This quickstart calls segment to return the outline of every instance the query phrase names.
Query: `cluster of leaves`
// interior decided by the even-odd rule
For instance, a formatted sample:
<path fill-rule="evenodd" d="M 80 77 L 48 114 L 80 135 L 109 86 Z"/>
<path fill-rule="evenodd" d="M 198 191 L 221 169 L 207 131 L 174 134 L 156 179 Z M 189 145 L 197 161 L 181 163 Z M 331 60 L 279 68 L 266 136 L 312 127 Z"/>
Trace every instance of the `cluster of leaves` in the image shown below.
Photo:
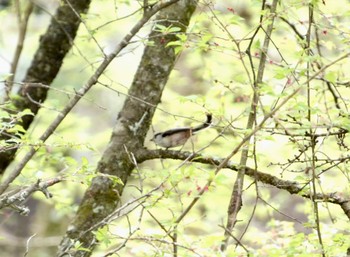
<path fill-rule="evenodd" d="M 160 38 L 140 38 L 137 43 L 152 46 L 155 40 L 165 41 L 165 36 L 174 35 L 178 39 L 165 44 L 168 49 L 173 49 L 179 58 L 154 120 L 155 126 L 173 126 L 174 120 L 168 116 L 188 118 L 175 120 L 179 123 L 197 124 L 205 112 L 213 112 L 215 121 L 212 127 L 189 142 L 180 150 L 210 155 L 213 164 L 217 156 L 226 157 L 244 140 L 251 141 L 246 165 L 239 162 L 244 151 L 240 149 L 230 160 L 239 167 L 252 167 L 255 171 L 275 176 L 286 181 L 292 180 L 302 186 L 299 195 L 310 199 L 303 200 L 298 196 L 291 196 L 275 182 L 265 185 L 253 176 L 243 183 L 243 206 L 232 232 L 225 227 L 226 214 L 237 174 L 231 169 L 216 170 L 215 165 L 193 164 L 185 158 L 184 162 L 159 160 L 137 164 L 132 153 L 128 155 L 135 167 L 128 184 L 124 185 L 118 176 L 94 173 L 100 153 L 109 138 L 109 129 L 98 122 L 83 123 L 82 115 L 87 111 L 94 120 L 104 109 L 112 113 L 116 106 L 108 103 L 117 101 L 109 95 L 125 94 L 126 74 L 132 74 L 131 70 L 119 71 L 112 66 L 98 82 L 103 86 L 86 97 L 89 101 L 82 103 L 50 141 L 44 144 L 22 135 L 26 132 L 19 124 L 24 116 L 33 114 L 28 110 L 12 113 L 11 102 L 1 109 L 1 131 L 15 136 L 1 143 L 1 148 L 25 146 L 35 146 L 38 152 L 16 183 L 22 185 L 32 183 L 34 178 L 62 177 L 64 181 L 50 190 L 55 197 L 45 203 L 54 204 L 56 219 L 68 218 L 76 211 L 77 198 L 81 198 L 81 191 L 90 185 L 97 176 L 107 177 L 116 186 L 125 186 L 120 207 L 99 224 L 93 233 L 98 242 L 98 253 L 108 256 L 116 253 L 127 256 L 222 256 L 221 248 L 227 232 L 231 240 L 226 251 L 228 256 L 345 256 L 350 244 L 348 237 L 349 221 L 340 208 L 332 208 L 327 197 L 335 195 L 349 199 L 349 139 L 347 135 L 350 128 L 349 115 L 349 82 L 346 76 L 349 67 L 347 50 L 349 39 L 349 14 L 340 7 L 347 1 L 340 1 L 331 7 L 321 1 L 291 1 L 280 2 L 276 13 L 270 13 L 270 7 L 261 8 L 261 1 L 251 1 L 233 8 L 223 1 L 216 4 L 200 0 L 200 8 L 186 33 L 177 25 L 165 26 L 157 23 L 154 30 L 160 33 Z M 69 60 L 76 69 L 65 73 L 72 75 L 87 61 L 93 71 L 96 56 L 102 56 L 103 51 L 99 43 L 112 37 L 109 27 L 112 22 L 124 22 L 124 19 L 115 19 L 103 7 L 106 1 L 96 3 L 96 7 L 106 11 L 106 17 L 82 15 L 87 32 L 79 36 Z M 80 77 L 64 76 L 58 79 L 63 84 L 79 83 Z M 90 252 L 80 241 L 74 241 L 74 250 Z M 124 1 L 116 12 L 120 16 L 121 8 L 137 8 L 129 1 Z M 254 112 L 254 126 L 246 127 L 246 120 Z M 267 28 L 274 18 L 273 35 L 267 36 Z M 139 49 L 130 47 L 124 55 L 130 56 Z M 271 46 L 264 50 L 264 41 L 267 37 Z M 87 141 L 80 144 L 77 134 Z M 36 117 L 51 117 L 47 112 Z M 262 67 L 261 61 L 264 54 L 267 58 Z M 257 73 L 265 74 L 260 82 Z M 96 47 L 91 49 L 91 42 L 97 42 Z M 260 123 L 267 117 L 271 118 L 265 123 Z M 275 110 L 286 99 L 284 105 Z M 325 197 L 313 198 L 320 194 Z M 154 147 L 146 142 L 146 147 Z"/>

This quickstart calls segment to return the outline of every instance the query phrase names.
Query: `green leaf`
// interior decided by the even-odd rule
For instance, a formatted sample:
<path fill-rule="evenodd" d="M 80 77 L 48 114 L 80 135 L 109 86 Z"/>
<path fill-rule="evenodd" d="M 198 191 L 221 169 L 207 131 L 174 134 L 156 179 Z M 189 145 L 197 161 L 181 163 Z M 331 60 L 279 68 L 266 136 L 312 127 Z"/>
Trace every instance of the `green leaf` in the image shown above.
<path fill-rule="evenodd" d="M 108 174 L 99 174 L 101 177 L 101 175 L 109 178 L 114 184 L 114 186 L 118 184 L 122 185 L 124 184 L 121 179 L 117 176 Z"/>
<path fill-rule="evenodd" d="M 245 19 L 238 15 L 232 15 L 232 16 L 229 21 L 231 21 L 229 22 L 233 25 L 241 25 L 241 23 L 245 21 Z"/>
<path fill-rule="evenodd" d="M 162 32 L 166 30 L 168 28 L 165 26 L 160 24 L 156 24 L 155 26 L 157 29 L 156 28 L 157 31 Z"/>
<path fill-rule="evenodd" d="M 174 46 L 175 55 L 176 54 L 177 54 L 182 51 L 187 40 L 187 35 L 183 33 L 180 33 L 175 35 L 180 39 L 178 40 L 172 41 L 167 44 L 166 47 L 173 46 Z"/>
<path fill-rule="evenodd" d="M 350 122 L 349 118 L 345 117 L 339 117 L 335 120 L 334 121 L 334 125 L 338 127 L 340 127 L 349 131 L 350 131 Z"/>
<path fill-rule="evenodd" d="M 82 243 L 78 241 L 76 241 L 74 245 L 74 249 L 81 251 L 91 252 L 91 250 L 87 248 L 83 247 L 82 248 Z"/>
<path fill-rule="evenodd" d="M 155 46 L 155 41 L 153 40 L 146 40 L 145 43 L 146 46 Z"/>
<path fill-rule="evenodd" d="M 173 46 L 181 46 L 184 44 L 182 42 L 178 41 L 172 41 L 168 43 L 167 43 L 166 47 Z"/>
<path fill-rule="evenodd" d="M 179 33 L 175 35 L 181 40 L 179 41 L 186 42 L 188 37 L 187 36 L 185 33 Z"/>
<path fill-rule="evenodd" d="M 274 71 L 275 73 L 274 78 L 279 79 L 284 79 L 290 75 L 291 74 L 293 70 L 292 68 L 284 67 L 276 67 Z"/>
<path fill-rule="evenodd" d="M 181 28 L 179 27 L 174 27 L 170 26 L 167 31 L 169 33 L 173 33 L 181 31 Z"/>
<path fill-rule="evenodd" d="M 159 24 L 156 24 L 155 27 L 156 27 L 155 31 L 157 31 L 163 34 L 167 34 L 176 33 L 182 30 L 181 29 L 180 27 L 173 26 L 171 25 L 167 27 L 163 25 Z"/>
<path fill-rule="evenodd" d="M 262 95 L 266 95 L 275 96 L 276 94 L 273 86 L 265 83 L 260 83 L 259 86 L 259 93 Z"/>
<path fill-rule="evenodd" d="M 26 130 L 20 125 L 17 124 L 12 127 L 8 129 L 7 130 L 8 133 L 14 134 L 18 134 L 20 131 L 22 135 L 23 132 L 24 134 Z"/>
<path fill-rule="evenodd" d="M 337 73 L 338 72 L 332 71 L 328 72 L 327 72 L 325 76 L 325 79 L 332 83 L 336 83 L 337 81 L 337 76 L 338 78 Z"/>
<path fill-rule="evenodd" d="M 105 245 L 107 248 L 111 243 L 108 227 L 106 226 L 99 229 L 95 232 L 92 233 L 95 234 L 96 238 L 100 243 Z"/>

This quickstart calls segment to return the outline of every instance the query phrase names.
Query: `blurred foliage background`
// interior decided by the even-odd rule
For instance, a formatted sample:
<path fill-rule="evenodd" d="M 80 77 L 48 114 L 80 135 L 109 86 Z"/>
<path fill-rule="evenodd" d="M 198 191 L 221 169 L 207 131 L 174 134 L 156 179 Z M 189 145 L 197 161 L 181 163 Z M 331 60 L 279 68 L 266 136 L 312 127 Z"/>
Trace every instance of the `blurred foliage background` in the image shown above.
<path fill-rule="evenodd" d="M 108 54 L 143 14 L 138 11 L 142 1 L 120 0 L 92 1 L 74 44 L 50 90 L 49 96 L 23 140 L 23 146 L 10 168 L 17 164 L 29 146 L 38 144 L 39 151 L 16 181 L 17 186 L 33 183 L 39 178 L 63 176 L 65 181 L 50 188 L 53 198 L 47 199 L 40 193 L 35 193 L 27 203 L 31 211 L 29 215 L 24 217 L 10 210 L 1 210 L 0 245 L 4 256 L 24 256 L 27 246 L 30 250 L 26 256 L 53 256 L 86 188 L 94 175 L 95 167 L 110 138 L 112 126 L 125 98 L 145 45 L 153 43 L 147 36 L 153 22 L 149 23 L 123 52 L 108 68 L 98 83 L 79 103 L 45 144 L 39 146 L 38 138 L 73 94 L 92 74 L 102 58 L 102 50 Z M 204 120 L 205 112 L 213 112 L 214 122 L 212 127 L 194 137 L 182 150 L 195 151 L 214 157 L 225 157 L 242 139 L 253 93 L 251 65 L 245 52 L 258 25 L 261 13 L 261 1 L 200 1 L 186 35 L 180 35 L 176 46 L 180 56 L 168 82 L 145 144 L 149 148 L 156 148 L 149 140 L 155 132 L 178 126 L 195 126 Z M 216 177 L 213 166 L 172 160 L 153 160 L 137 166 L 124 192 L 122 202 L 126 203 L 161 185 L 142 204 L 130 203 L 110 225 L 96 232 L 101 244 L 93 256 L 105 256 L 120 246 L 119 256 L 172 256 L 172 244 L 164 229 L 170 226 L 209 180 L 215 180 L 197 204 L 178 227 L 179 256 L 224 256 L 219 251 L 226 221 L 227 210 L 236 172 L 224 168 Z M 248 166 L 283 179 L 304 183 L 308 190 L 311 175 L 308 169 L 312 160 L 307 131 L 326 135 L 317 138 L 316 149 L 317 192 L 336 193 L 349 199 L 348 137 L 330 135 L 340 128 L 347 132 L 350 127 L 348 119 L 349 87 L 349 57 L 321 72 L 309 87 L 305 87 L 278 112 L 253 138 Z M 264 75 L 264 82 L 259 88 L 261 96 L 257 116 L 257 123 L 284 97 L 307 80 L 307 72 L 314 74 L 321 68 L 316 65 L 326 65 L 349 51 L 350 33 L 350 7 L 348 1 L 288 1 L 279 2 Z M 312 201 L 271 186 L 255 182 L 251 177 L 244 182 L 243 207 L 239 215 L 239 222 L 233 232 L 235 239 L 226 251 L 228 256 L 265 256 L 321 256 L 321 250 L 315 227 L 315 215 Z M 318 212 L 326 256 L 345 256 L 350 243 L 349 234 L 350 228 L 349 221 L 339 206 L 321 202 Z M 15 81 L 21 81 L 38 46 L 40 36 L 46 29 L 59 1 L 35 1 L 35 9 L 29 20 L 28 30 Z M 2 1 L 0 16 L 0 75 L 3 81 L 8 77 L 11 61 L 18 38 L 17 9 L 13 2 Z M 310 3 L 314 6 L 314 32 L 311 38 L 312 55 L 306 54 L 303 41 L 295 31 L 305 36 L 308 29 Z M 264 33 L 261 29 L 254 39 L 251 48 L 253 66 L 258 66 Z M 326 82 L 330 82 L 336 93 L 331 94 Z M 232 163 L 239 163 L 240 154 L 232 158 Z M 27 1 L 18 1 L 23 8 Z M 239 42 L 239 49 L 234 41 Z"/>

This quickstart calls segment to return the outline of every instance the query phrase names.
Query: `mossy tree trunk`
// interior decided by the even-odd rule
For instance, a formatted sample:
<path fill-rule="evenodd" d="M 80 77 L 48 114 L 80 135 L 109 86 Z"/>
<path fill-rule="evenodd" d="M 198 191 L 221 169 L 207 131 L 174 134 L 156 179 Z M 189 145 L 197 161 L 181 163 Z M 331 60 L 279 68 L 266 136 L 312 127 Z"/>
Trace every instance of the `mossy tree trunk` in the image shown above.
<path fill-rule="evenodd" d="M 34 116 L 27 115 L 23 117 L 21 124 L 26 131 L 40 108 L 40 103 L 45 101 L 49 90 L 49 86 L 53 81 L 57 75 L 63 63 L 65 57 L 73 45 L 81 20 L 79 15 L 87 13 L 91 0 L 70 0 L 69 2 L 65 1 L 61 1 L 61 6 L 57 9 L 56 14 L 52 17 L 51 22 L 45 34 L 41 36 L 39 46 L 23 80 L 24 85 L 15 97 L 11 96 L 14 102 L 15 108 L 14 112 L 19 112 L 29 108 Z M 11 147 L 0 151 L 0 174 L 3 174 L 8 165 L 12 162 L 17 151 L 17 147 Z M 5 140 L 10 139 L 15 135 L 4 133 L 0 134 L 0 140 Z M 32 86 L 28 83 L 39 83 L 46 86 Z M 12 82 L 8 84 L 12 88 Z"/>
<path fill-rule="evenodd" d="M 104 219 L 118 207 L 123 190 L 135 165 L 130 157 L 130 153 L 135 152 L 142 147 L 146 134 L 149 129 L 155 109 L 161 98 L 162 92 L 175 63 L 176 55 L 172 47 L 167 47 L 167 42 L 177 40 L 176 36 L 171 34 L 165 35 L 153 28 L 149 37 L 155 43 L 146 47 L 134 79 L 123 107 L 118 116 L 109 144 L 98 164 L 97 171 L 101 175 L 94 178 L 91 185 L 86 191 L 75 217 L 71 223 L 68 230 L 59 247 L 58 256 L 89 256 L 97 243 L 94 232 L 105 224 Z M 182 0 L 160 11 L 156 17 L 157 23 L 167 27 L 171 25 L 178 27 L 184 32 L 196 7 L 197 1 Z M 78 242 L 89 251 L 74 249 L 74 245 Z M 120 178 L 123 184 L 117 183 L 106 174 Z"/>

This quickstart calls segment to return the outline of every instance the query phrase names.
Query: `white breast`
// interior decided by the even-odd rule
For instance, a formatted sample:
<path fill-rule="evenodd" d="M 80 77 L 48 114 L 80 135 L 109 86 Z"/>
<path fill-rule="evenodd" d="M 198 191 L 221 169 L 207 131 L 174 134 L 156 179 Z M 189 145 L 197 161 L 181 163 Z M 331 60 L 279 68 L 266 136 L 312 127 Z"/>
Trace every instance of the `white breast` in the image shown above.
<path fill-rule="evenodd" d="M 190 136 L 190 131 L 181 131 L 183 132 L 178 132 L 173 134 L 164 136 L 163 134 L 159 134 L 154 137 L 153 140 L 156 144 L 165 148 L 169 148 L 179 146 L 184 145 Z"/>

